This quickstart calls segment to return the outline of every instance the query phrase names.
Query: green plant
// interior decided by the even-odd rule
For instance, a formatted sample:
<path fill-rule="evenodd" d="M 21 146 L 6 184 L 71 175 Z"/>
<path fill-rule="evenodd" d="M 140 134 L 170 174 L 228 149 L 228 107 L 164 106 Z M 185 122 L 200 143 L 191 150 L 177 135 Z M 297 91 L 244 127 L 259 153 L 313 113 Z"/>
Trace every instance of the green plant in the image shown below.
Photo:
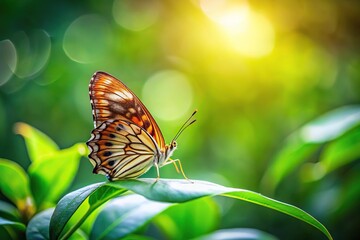
<path fill-rule="evenodd" d="M 2 158 L 0 162 L 1 176 L 1 190 L 6 197 L 14 203 L 17 209 L 5 202 L 0 202 L 1 209 L 6 209 L 0 212 L 0 224 L 4 227 L 11 238 L 21 237 L 25 230 L 27 239 L 66 239 L 70 238 L 83 239 L 117 239 L 130 236 L 143 239 L 145 236 L 131 235 L 141 232 L 142 228 L 150 222 L 158 227 L 169 238 L 199 238 L 206 234 L 220 234 L 214 231 L 219 217 L 216 205 L 211 197 L 220 196 L 241 200 L 267 207 L 299 219 L 317 228 L 331 240 L 331 235 L 323 225 L 313 217 L 304 211 L 296 207 L 264 196 L 258 193 L 242 189 L 226 187 L 209 182 L 165 179 L 161 179 L 157 182 L 153 179 L 143 179 L 96 183 L 69 193 L 58 202 L 55 209 L 53 207 L 72 181 L 76 173 L 80 157 L 86 154 L 83 144 L 77 144 L 67 149 L 59 150 L 55 143 L 45 135 L 37 130 L 23 123 L 18 123 L 15 130 L 24 137 L 31 161 L 27 176 L 23 169 L 15 163 Z M 259 239 L 273 239 L 273 237 L 260 231 L 252 230 Z M 222 230 L 242 233 L 248 231 L 248 229 Z M 195 216 L 200 217 L 201 221 L 194 221 Z M 189 221 L 193 223 L 189 229 Z"/>
<path fill-rule="evenodd" d="M 31 160 L 31 164 L 26 172 L 23 168 L 13 161 L 5 159 L 0 159 L 0 189 L 2 193 L 13 205 L 4 201 L 0 201 L 0 222 L 2 238 L 10 237 L 15 239 L 23 235 L 29 221 L 33 219 L 34 215 L 44 210 L 55 206 L 57 202 L 71 184 L 76 174 L 80 159 L 86 152 L 85 144 L 76 144 L 69 148 L 60 150 L 56 144 L 46 135 L 24 123 L 18 123 L 15 127 L 15 131 L 24 137 L 28 151 L 29 156 Z"/>

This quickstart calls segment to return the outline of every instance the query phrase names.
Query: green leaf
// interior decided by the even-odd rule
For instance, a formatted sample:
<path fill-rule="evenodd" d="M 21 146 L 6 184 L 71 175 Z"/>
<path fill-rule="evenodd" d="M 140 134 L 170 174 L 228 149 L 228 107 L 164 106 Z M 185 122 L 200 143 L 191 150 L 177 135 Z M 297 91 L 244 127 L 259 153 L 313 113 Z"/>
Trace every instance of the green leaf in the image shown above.
<path fill-rule="evenodd" d="M 263 206 L 283 213 L 296 218 L 313 226 L 321 231 L 330 239 L 332 239 L 331 235 L 325 227 L 317 220 L 309 214 L 299 208 L 264 196 L 258 193 L 256 193 L 246 190 L 239 190 L 239 189 L 235 191 L 222 194 L 224 196 L 225 196 L 242 200 Z"/>
<path fill-rule="evenodd" d="M 173 204 L 151 201 L 139 195 L 133 194 L 117 198 L 108 203 L 98 216 L 95 222 L 89 239 L 119 239 L 135 231 L 148 222 L 152 218 Z"/>
<path fill-rule="evenodd" d="M 313 217 L 304 211 L 291 205 L 277 201 L 254 192 L 242 189 L 230 188 L 204 181 L 173 180 L 169 179 L 161 179 L 157 182 L 153 179 L 135 179 L 131 180 L 111 182 L 106 185 L 112 186 L 116 186 L 127 189 L 144 196 L 149 199 L 157 201 L 174 202 L 180 203 L 196 199 L 201 197 L 219 195 L 243 200 L 276 210 L 299 219 L 317 228 L 325 234 L 329 239 L 333 239 L 326 228 L 318 221 Z"/>
<path fill-rule="evenodd" d="M 41 212 L 32 218 L 27 227 L 26 232 L 26 236 L 27 240 L 39 240 L 43 239 L 45 240 L 49 239 L 49 226 L 51 217 L 54 211 L 54 207 Z M 87 239 L 87 238 L 79 229 L 70 239 Z"/>
<path fill-rule="evenodd" d="M 326 172 L 330 172 L 355 160 L 357 160 L 360 156 L 360 128 L 355 128 L 355 129 L 345 134 L 341 137 L 335 141 L 331 142 L 325 149 L 320 159 L 320 161 Z"/>
<path fill-rule="evenodd" d="M 139 194 L 151 200 L 174 203 L 180 203 L 208 196 L 218 195 L 237 199 L 249 202 L 269 208 L 270 208 L 296 218 L 313 226 L 319 230 L 330 239 L 332 239 L 331 235 L 323 225 L 308 213 L 296 207 L 264 196 L 258 193 L 246 190 L 234 188 L 230 188 L 204 181 L 197 181 L 162 179 L 155 182 L 155 179 L 132 179 L 113 182 L 94 184 L 71 193 L 67 195 L 61 200 L 56 208 L 50 224 L 50 233 L 51 239 L 57 239 L 61 236 L 62 239 L 70 236 L 81 224 L 91 211 L 107 201 L 111 198 L 119 195 L 127 189 Z M 88 196 L 93 197 L 97 201 L 89 200 L 86 214 L 82 214 L 81 219 L 74 225 L 70 229 L 63 232 L 64 227 L 71 217 L 84 201 L 85 204 Z M 105 188 L 118 188 L 119 192 L 113 190 L 109 191 Z M 150 219 L 144 218 L 147 222 Z M 97 190 L 102 188 L 106 190 Z M 107 192 L 110 194 L 103 194 Z"/>
<path fill-rule="evenodd" d="M 62 150 L 53 155 L 45 157 L 40 161 L 33 162 L 29 168 L 29 172 L 31 183 L 31 187 L 37 206 L 41 209 L 54 205 L 65 191 L 69 187 L 75 176 L 79 165 L 81 156 L 85 153 L 83 144 L 75 144 L 75 145 L 67 149 Z"/>
<path fill-rule="evenodd" d="M 266 172 L 262 181 L 262 184 L 264 191 L 271 192 L 276 188 L 279 183 L 297 167 L 309 159 L 311 155 L 315 153 L 323 144 L 338 138 L 356 126 L 360 124 L 360 106 L 347 106 L 339 108 L 329 112 L 318 118 L 310 122 L 292 134 L 286 141 L 283 148 L 279 150 L 274 159 L 274 160 Z"/>
<path fill-rule="evenodd" d="M 20 214 L 17 208 L 10 204 L 6 202 L 0 200 L 0 217 L 14 221 L 20 221 Z"/>
<path fill-rule="evenodd" d="M 323 225 L 308 213 L 296 207 L 264 196 L 258 193 L 246 190 L 234 188 L 230 188 L 204 181 L 192 181 L 184 180 L 160 179 L 156 183 L 154 179 L 135 179 L 131 180 L 111 182 L 106 185 L 115 186 L 127 189 L 144 196 L 149 199 L 157 201 L 176 202 L 183 202 L 193 200 L 201 197 L 219 195 L 238 199 L 256 204 L 273 209 L 299 219 L 313 226 L 321 231 L 330 239 L 332 239 L 331 235 Z"/>
<path fill-rule="evenodd" d="M 333 205 L 331 206 L 329 210 L 333 218 L 342 219 L 347 214 L 353 214 L 350 212 L 358 208 L 358 204 L 360 200 L 360 186 L 359 182 L 360 176 L 360 166 L 358 165 L 346 172 L 346 177 L 342 181 L 340 191 L 337 191 L 334 199 L 335 201 Z"/>
<path fill-rule="evenodd" d="M 229 188 L 216 184 L 210 182 L 202 181 L 185 180 L 171 179 L 159 179 L 157 182 L 155 179 L 147 178 L 143 178 L 139 179 L 133 179 L 116 181 L 112 182 L 108 182 L 107 185 L 127 189 L 146 197 L 146 198 L 157 201 L 177 203 L 185 202 L 196 199 L 201 197 L 208 196 L 218 195 L 227 191 L 229 191 Z"/>
<path fill-rule="evenodd" d="M 55 208 L 50 208 L 35 215 L 28 224 L 26 231 L 26 237 L 28 240 L 49 239 L 49 227 L 50 219 L 53 213 L 54 209 Z"/>
<path fill-rule="evenodd" d="M 294 135 L 285 143 L 285 146 L 279 152 L 276 156 L 274 161 L 267 170 L 262 180 L 262 189 L 268 193 L 271 193 L 284 178 L 285 177 L 304 162 L 310 158 L 321 146 L 321 144 L 303 142 L 303 140 Z"/>
<path fill-rule="evenodd" d="M 198 238 L 192 240 L 231 240 L 235 239 L 242 240 L 276 240 L 277 238 L 265 232 L 256 229 L 242 228 L 237 228 L 233 229 L 226 229 L 218 230 L 210 234 L 205 235 Z"/>
<path fill-rule="evenodd" d="M 204 234 L 213 230 L 218 218 L 218 210 L 213 201 L 207 198 L 200 199 L 182 204 L 167 203 L 148 200 L 140 195 L 133 194 L 114 199 L 107 204 L 98 216 L 94 223 L 92 232 L 89 239 L 118 239 L 122 238 L 144 226 L 148 221 L 156 216 L 156 221 L 157 225 L 167 229 L 171 228 L 173 235 L 167 234 L 169 239 L 179 238 L 180 239 L 187 239 Z M 206 219 L 202 218 L 206 213 Z M 189 220 L 188 216 L 192 216 Z M 159 216 L 156 215 L 163 213 Z"/>
<path fill-rule="evenodd" d="M 1 192 L 15 204 L 23 215 L 27 217 L 31 216 L 35 210 L 32 202 L 32 197 L 30 193 L 29 186 L 29 181 L 27 176 L 24 170 L 16 163 L 6 159 L 0 159 L 0 188 Z"/>
<path fill-rule="evenodd" d="M 219 222 L 219 210 L 218 206 L 213 199 L 208 197 L 204 197 L 193 201 L 186 202 L 182 204 L 176 204 L 167 209 L 162 213 L 155 218 L 154 221 L 157 226 L 160 227 L 165 234 L 167 239 L 191 239 L 213 231 L 215 230 Z"/>
<path fill-rule="evenodd" d="M 50 239 L 65 239 L 69 237 L 85 220 L 91 213 L 104 203 L 110 199 L 121 194 L 127 190 L 111 187 L 113 186 L 108 186 L 103 183 L 96 183 L 98 184 L 93 184 L 70 193 L 63 197 L 59 202 L 56 207 L 53 215 L 50 222 Z M 73 219 L 74 224 L 68 224 L 68 222 Z M 66 229 L 67 223 L 69 227 Z"/>
<path fill-rule="evenodd" d="M 10 226 L 14 228 L 15 229 L 22 230 L 20 231 L 25 231 L 26 228 L 24 224 L 20 222 L 11 221 L 4 218 L 0 217 L 0 226 Z"/>
<path fill-rule="evenodd" d="M 352 128 L 360 124 L 360 106 L 354 105 L 352 106 L 345 106 L 331 111 L 321 116 L 307 124 L 300 129 L 300 133 L 305 142 L 321 143 L 325 143 L 332 140 L 337 138 L 342 135 L 348 131 Z"/>
<path fill-rule="evenodd" d="M 30 158 L 31 161 L 34 162 L 41 161 L 44 156 L 49 156 L 57 152 L 58 148 L 58 147 L 47 135 L 25 123 L 20 122 L 15 124 L 15 131 L 16 133 L 22 135 L 25 140 L 25 141 Z"/>

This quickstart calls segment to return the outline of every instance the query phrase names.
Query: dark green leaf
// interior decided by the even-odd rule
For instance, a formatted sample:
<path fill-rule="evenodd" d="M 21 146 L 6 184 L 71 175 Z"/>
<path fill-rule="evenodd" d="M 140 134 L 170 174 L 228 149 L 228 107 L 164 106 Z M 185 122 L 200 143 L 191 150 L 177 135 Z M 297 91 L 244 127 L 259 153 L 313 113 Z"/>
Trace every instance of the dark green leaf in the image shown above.
<path fill-rule="evenodd" d="M 23 231 L 25 231 L 26 228 L 24 224 L 20 222 L 11 221 L 3 218 L 1 216 L 0 218 L 0 226 L 10 226 L 16 229 Z"/>
<path fill-rule="evenodd" d="M 340 191 L 336 192 L 334 198 L 335 200 L 334 205 L 330 206 L 330 210 L 333 215 L 338 215 L 334 218 L 342 218 L 345 214 L 350 212 L 357 208 L 360 200 L 360 186 L 359 182 L 360 176 L 360 165 L 354 167 L 349 171 L 347 172 L 346 177 L 343 181 Z"/>
<path fill-rule="evenodd" d="M 80 189 L 70 193 L 63 197 L 59 202 L 55 210 L 50 222 L 50 239 L 65 239 L 71 235 L 85 220 L 94 210 L 110 199 L 121 194 L 127 190 L 123 189 L 115 189 L 111 186 L 104 185 L 104 183 L 97 183 Z M 71 218 L 75 223 L 65 228 Z M 81 211 L 77 211 L 81 207 Z M 76 210 L 78 213 L 80 214 L 75 214 Z"/>
<path fill-rule="evenodd" d="M 149 200 L 139 195 L 133 194 L 117 198 L 108 203 L 104 209 L 101 212 L 95 222 L 89 239 L 119 239 L 137 230 L 152 218 L 170 206 L 171 204 L 167 203 L 157 202 Z"/>
<path fill-rule="evenodd" d="M 51 208 L 41 212 L 34 216 L 29 223 L 26 230 L 26 236 L 28 240 L 32 240 L 49 239 L 49 227 L 50 219 L 53 213 L 54 209 L 55 208 Z"/>
<path fill-rule="evenodd" d="M 0 217 L 14 221 L 20 221 L 20 214 L 17 208 L 10 204 L 6 202 L 0 200 Z"/>
<path fill-rule="evenodd" d="M 49 226 L 51 217 L 54 211 L 54 208 L 51 208 L 39 213 L 33 218 L 32 218 L 27 227 L 26 232 L 26 238 L 29 240 L 34 240 L 49 239 Z M 81 231 L 80 229 L 72 235 L 69 239 L 75 240 L 76 239 L 88 239 Z"/>

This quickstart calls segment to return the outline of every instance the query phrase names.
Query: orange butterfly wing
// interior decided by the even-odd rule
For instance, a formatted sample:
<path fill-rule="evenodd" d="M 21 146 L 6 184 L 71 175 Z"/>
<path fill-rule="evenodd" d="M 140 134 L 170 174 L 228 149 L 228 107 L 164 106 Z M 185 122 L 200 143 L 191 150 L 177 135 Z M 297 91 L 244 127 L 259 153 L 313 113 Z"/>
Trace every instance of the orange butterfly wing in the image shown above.
<path fill-rule="evenodd" d="M 154 119 L 146 108 L 135 94 L 119 80 L 109 74 L 102 72 L 96 72 L 90 81 L 89 90 L 90 99 L 92 107 L 94 123 L 95 128 L 105 121 L 111 119 L 117 119 L 133 123 L 138 126 L 146 130 L 147 133 L 154 138 L 160 149 L 165 149 L 165 144 L 163 136 L 157 124 Z"/>

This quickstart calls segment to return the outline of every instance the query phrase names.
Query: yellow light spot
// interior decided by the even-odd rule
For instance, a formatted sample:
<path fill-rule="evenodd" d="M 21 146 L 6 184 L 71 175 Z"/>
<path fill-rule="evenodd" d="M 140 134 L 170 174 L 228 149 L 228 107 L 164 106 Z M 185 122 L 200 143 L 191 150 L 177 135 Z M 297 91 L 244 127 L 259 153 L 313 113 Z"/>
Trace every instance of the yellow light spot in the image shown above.
<path fill-rule="evenodd" d="M 243 55 L 251 57 L 261 57 L 270 53 L 274 47 L 275 33 L 272 24 L 266 17 L 251 10 L 250 6 L 245 2 L 233 2 L 222 0 L 223 1 L 217 0 L 212 1 L 208 0 L 202 0 L 200 4 L 202 9 L 206 15 L 218 25 L 227 42 L 231 48 Z"/>

